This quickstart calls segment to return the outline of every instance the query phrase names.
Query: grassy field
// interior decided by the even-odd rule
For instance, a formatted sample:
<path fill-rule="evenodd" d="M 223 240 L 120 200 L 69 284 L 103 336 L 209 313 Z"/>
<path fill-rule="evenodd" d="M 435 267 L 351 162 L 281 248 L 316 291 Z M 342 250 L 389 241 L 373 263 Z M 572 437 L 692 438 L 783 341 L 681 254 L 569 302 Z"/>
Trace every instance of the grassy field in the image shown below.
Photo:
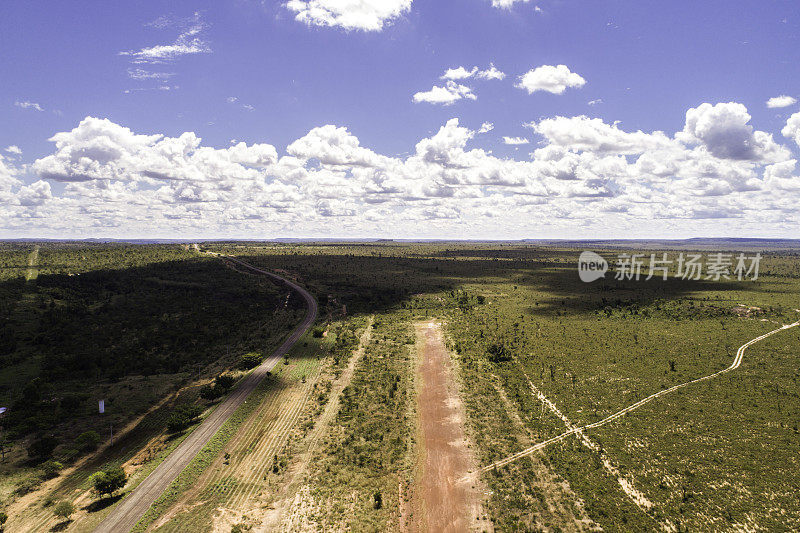
<path fill-rule="evenodd" d="M 284 269 L 318 290 L 332 294 L 351 312 L 393 317 L 395 343 L 403 340 L 402 325 L 431 315 L 443 319 L 459 366 L 474 436 L 483 465 L 563 432 L 567 426 L 535 394 L 531 384 L 553 402 L 571 425 L 592 423 L 654 392 L 728 367 L 741 343 L 797 318 L 800 261 L 795 251 L 764 254 L 759 281 L 735 280 L 602 281 L 586 285 L 577 279 L 577 250 L 508 245 L 402 244 L 244 245 L 240 243 L 218 246 L 268 267 Z M 612 530 L 773 528 L 798 524 L 800 505 L 796 500 L 798 395 L 796 366 L 790 363 L 800 344 L 796 328 L 751 346 L 739 371 L 680 390 L 587 435 L 588 445 L 575 437 L 485 475 L 491 494 L 488 507 L 499 530 L 603 527 Z M 346 492 L 359 494 L 366 478 L 377 488 L 381 470 L 368 469 L 357 477 L 349 467 L 345 477 L 326 470 L 317 476 L 316 487 L 336 487 L 340 497 L 317 494 L 317 501 L 339 501 L 322 516 L 345 513 L 353 523 L 371 524 L 369 510 L 347 505 Z M 607 250 L 603 252 L 610 261 L 620 250 Z M 377 422 L 381 417 L 367 413 L 359 416 Z"/>
<path fill-rule="evenodd" d="M 211 443 L 139 525 L 162 531 L 244 530 L 270 524 L 273 529 L 395 530 L 409 512 L 419 457 L 413 323 L 433 318 L 443 323 L 467 414 L 466 427 L 481 467 L 576 427 L 595 422 L 653 393 L 728 367 L 742 343 L 800 318 L 800 254 L 790 249 L 763 253 L 759 279 L 675 279 L 617 281 L 612 276 L 586 285 L 576 275 L 579 249 L 511 243 L 230 243 L 205 244 L 206 249 L 232 254 L 296 280 L 315 294 L 321 306 L 318 326 Z M 0 400 L 10 406 L 32 391 L 35 378 L 47 384 L 35 423 L 11 420 L 5 432 L 14 441 L 0 476 L 0 506 L 16 510 L 23 486 L 40 479 L 39 466 L 28 459 L 24 446 L 47 431 L 61 438 L 54 457 L 64 459 L 76 430 L 108 431 L 93 412 L 97 396 L 108 397 L 116 425 L 144 417 L 126 439 L 101 453 L 78 454 L 70 460 L 88 462 L 44 486 L 21 516 L 41 530 L 54 525 L 50 502 L 86 493 L 89 474 L 105 464 L 133 464 L 150 448 L 152 457 L 136 470 L 132 485 L 176 443 L 165 439 L 164 422 L 177 404 L 198 401 L 199 386 L 235 364 L 242 352 L 270 347 L 299 315 L 298 303 L 270 285 L 178 246 L 42 245 L 37 259 L 39 278 L 25 282 L 32 246 L 0 247 L 4 369 L 0 371 Z M 800 528 L 799 397 L 797 362 L 800 328 L 792 328 L 749 347 L 738 369 L 661 397 L 620 419 L 482 474 L 487 518 L 497 531 L 790 530 Z M 107 510 L 81 510 L 69 529 L 88 530 Z M 74 418 L 58 419 L 62 414 L 74 395 L 78 396 Z M 622 248 L 596 249 L 612 264 Z M 132 354 L 148 353 L 146 365 L 131 366 Z M 663 250 L 674 256 L 687 249 Z"/>

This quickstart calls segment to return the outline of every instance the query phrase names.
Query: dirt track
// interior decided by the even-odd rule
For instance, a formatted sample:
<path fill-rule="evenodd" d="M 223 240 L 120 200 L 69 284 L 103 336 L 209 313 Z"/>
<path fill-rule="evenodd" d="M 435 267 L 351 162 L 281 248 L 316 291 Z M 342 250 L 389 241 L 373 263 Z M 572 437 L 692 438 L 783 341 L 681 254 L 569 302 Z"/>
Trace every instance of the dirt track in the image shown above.
<path fill-rule="evenodd" d="M 313 297 L 299 285 L 267 271 L 256 268 L 238 259 L 231 257 L 227 258 L 249 271 L 265 275 L 284 283 L 297 292 L 305 299 L 308 309 L 303 321 L 274 353 L 250 374 L 173 452 L 141 483 L 130 493 L 126 495 L 122 501 L 96 529 L 96 533 L 116 533 L 130 531 L 155 501 L 192 460 L 270 371 L 315 321 L 317 314 L 317 304 Z"/>
<path fill-rule="evenodd" d="M 417 531 L 445 532 L 468 531 L 478 527 L 477 518 L 481 513 L 481 497 L 473 482 L 463 480 L 465 476 L 474 467 L 475 461 L 469 448 L 464 430 L 464 415 L 450 361 L 439 324 L 430 321 L 416 324 L 417 344 L 422 359 L 420 368 L 421 386 L 419 397 L 419 412 L 422 437 L 422 472 L 416 488 L 414 520 L 411 529 Z"/>

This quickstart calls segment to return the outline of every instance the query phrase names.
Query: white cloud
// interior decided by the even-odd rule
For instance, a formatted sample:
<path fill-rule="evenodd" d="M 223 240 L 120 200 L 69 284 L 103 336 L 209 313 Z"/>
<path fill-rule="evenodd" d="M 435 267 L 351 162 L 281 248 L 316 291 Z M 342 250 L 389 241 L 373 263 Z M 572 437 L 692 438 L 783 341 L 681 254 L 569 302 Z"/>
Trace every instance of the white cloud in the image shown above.
<path fill-rule="evenodd" d="M 162 81 L 166 80 L 175 75 L 175 73 L 163 72 L 153 72 L 149 71 L 139 68 L 129 68 L 127 72 L 130 78 L 137 80 L 158 80 Z"/>
<path fill-rule="evenodd" d="M 586 84 L 586 80 L 576 73 L 571 72 L 566 65 L 561 64 L 556 66 L 544 65 L 530 70 L 519 77 L 516 87 L 526 90 L 530 94 L 537 91 L 545 91 L 554 94 L 561 94 L 568 88 L 579 88 Z"/>
<path fill-rule="evenodd" d="M 505 78 L 506 74 L 495 67 L 491 62 L 488 69 L 480 71 L 476 74 L 476 78 L 487 80 L 501 80 Z"/>
<path fill-rule="evenodd" d="M 476 78 L 486 80 L 501 80 L 505 78 L 506 74 L 496 68 L 493 63 L 490 63 L 489 68 L 480 71 L 477 66 L 473 66 L 470 70 L 462 66 L 447 69 L 441 77 L 444 80 L 461 80 L 475 77 Z"/>
<path fill-rule="evenodd" d="M 411 9 L 412 0 L 290 0 L 284 4 L 286 8 L 295 13 L 295 20 L 302 22 L 310 26 L 318 26 L 339 27 L 346 30 L 379 31 L 399 17 Z"/>
<path fill-rule="evenodd" d="M 800 112 L 797 112 L 788 118 L 786 125 L 781 132 L 784 137 L 791 139 L 793 139 L 796 144 L 800 147 Z"/>
<path fill-rule="evenodd" d="M 522 137 L 513 137 L 503 136 L 503 143 L 507 145 L 520 145 L 529 144 L 530 141 L 526 138 Z"/>
<path fill-rule="evenodd" d="M 587 151 L 603 153 L 613 153 L 629 155 L 639 154 L 649 150 L 669 148 L 674 142 L 661 132 L 646 133 L 639 131 L 632 133 L 626 132 L 620 129 L 615 125 L 610 125 L 598 118 L 590 118 L 585 116 L 567 117 L 559 116 L 528 125 L 546 138 L 550 146 L 557 146 L 574 151 Z"/>
<path fill-rule="evenodd" d="M 477 100 L 476 96 L 469 87 L 459 84 L 453 81 L 448 81 L 444 87 L 434 86 L 430 91 L 418 92 L 413 95 L 413 101 L 418 103 L 423 102 L 435 104 L 450 105 L 461 99 Z"/>
<path fill-rule="evenodd" d="M 52 198 L 51 187 L 49 183 L 42 180 L 38 180 L 30 185 L 21 187 L 21 188 L 17 195 L 20 205 L 25 206 L 39 206 L 43 204 L 48 200 Z"/>
<path fill-rule="evenodd" d="M 179 23 L 183 29 L 176 39 L 172 43 L 152 46 L 139 49 L 119 52 L 120 56 L 129 56 L 133 64 L 158 64 L 171 62 L 188 55 L 203 54 L 211 53 L 210 44 L 201 36 L 207 27 L 198 12 L 191 17 Z M 172 23 L 168 23 L 159 28 L 171 27 Z"/>
<path fill-rule="evenodd" d="M 478 131 L 478 133 L 486 133 L 494 129 L 494 124 L 490 122 L 483 122 L 481 126 Z"/>
<path fill-rule="evenodd" d="M 280 153 L 270 144 L 233 143 L 224 149 L 208 146 L 192 131 L 175 137 L 137 133 L 107 120 L 86 118 L 72 130 L 53 135 L 54 151 L 28 167 L 41 181 L 31 184 L 21 183 L 21 172 L 0 156 L 0 226 L 14 235 L 37 228 L 74 235 L 90 235 L 104 227 L 113 236 L 124 229 L 134 235 L 154 235 L 155 227 L 174 235 L 352 235 L 522 237 L 547 229 L 575 227 L 576 218 L 625 235 L 648 228 L 714 233 L 735 218 L 737 231 L 768 228 L 771 233 L 792 233 L 799 222 L 800 181 L 796 163 L 781 146 L 769 146 L 763 133 L 750 128 L 752 152 L 736 149 L 742 125 L 749 126 L 746 109 L 727 104 L 689 109 L 686 127 L 675 133 L 635 131 L 591 117 L 551 117 L 529 124 L 542 140 L 527 160 L 499 157 L 473 144 L 490 141 L 476 134 L 491 128 L 485 123 L 476 131 L 451 118 L 431 136 L 419 140 L 408 156 L 389 156 L 370 149 L 345 127 L 327 124 L 310 130 Z M 800 127 L 800 114 L 785 133 L 791 138 Z M 45 188 L 54 181 L 67 183 L 64 187 Z"/>
<path fill-rule="evenodd" d="M 21 155 L 22 151 L 18 146 L 14 145 L 10 145 L 4 149 L 7 153 L 9 153 L 13 155 Z"/>
<path fill-rule="evenodd" d="M 752 126 L 748 124 L 751 118 L 745 106 L 739 103 L 732 102 L 713 105 L 704 103 L 687 111 L 685 128 L 676 137 L 686 143 L 700 143 L 715 157 L 727 159 L 748 160 L 780 161 L 788 158 L 788 152 L 773 141 L 772 135 L 761 131 L 754 131 Z"/>
<path fill-rule="evenodd" d="M 447 69 L 440 79 L 453 80 L 459 80 L 473 77 L 478 71 L 478 67 L 476 66 L 469 70 L 462 66 Z"/>
<path fill-rule="evenodd" d="M 525 3 L 530 0 L 492 0 L 492 6 L 498 8 L 504 9 L 508 9 L 512 8 L 515 3 Z"/>
<path fill-rule="evenodd" d="M 596 99 L 592 100 L 589 100 L 591 101 L 587 102 L 588 105 L 593 106 L 598 105 L 603 103 L 603 100 L 601 99 Z"/>
<path fill-rule="evenodd" d="M 781 108 L 790 106 L 796 103 L 797 99 L 793 97 L 785 95 L 775 97 L 771 98 L 765 103 L 768 108 Z"/>
<path fill-rule="evenodd" d="M 40 104 L 34 102 L 26 101 L 15 101 L 14 105 L 23 109 L 32 109 L 40 112 L 44 110 Z"/>

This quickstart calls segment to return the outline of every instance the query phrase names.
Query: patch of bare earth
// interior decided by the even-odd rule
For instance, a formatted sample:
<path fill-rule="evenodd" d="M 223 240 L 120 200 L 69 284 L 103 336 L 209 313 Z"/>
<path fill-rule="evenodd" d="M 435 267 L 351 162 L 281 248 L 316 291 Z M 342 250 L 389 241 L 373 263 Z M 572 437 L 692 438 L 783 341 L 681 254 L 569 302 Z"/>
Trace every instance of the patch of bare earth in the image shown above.
<path fill-rule="evenodd" d="M 415 324 L 419 362 L 420 385 L 418 399 L 419 426 L 421 434 L 420 447 L 420 471 L 411 494 L 413 513 L 407 525 L 410 531 L 450 532 L 491 530 L 491 523 L 481 520 L 484 515 L 482 501 L 485 490 L 474 476 L 468 476 L 469 472 L 475 470 L 477 462 L 472 452 L 464 426 L 465 416 L 450 355 L 446 349 L 440 324 L 432 320 Z"/>

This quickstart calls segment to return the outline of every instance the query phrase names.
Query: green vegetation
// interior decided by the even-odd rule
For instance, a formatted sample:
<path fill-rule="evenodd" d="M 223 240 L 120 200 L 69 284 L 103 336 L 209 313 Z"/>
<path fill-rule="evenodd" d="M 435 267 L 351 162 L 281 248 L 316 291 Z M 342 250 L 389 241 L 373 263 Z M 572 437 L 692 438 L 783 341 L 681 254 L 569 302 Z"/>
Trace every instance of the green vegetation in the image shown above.
<path fill-rule="evenodd" d="M 55 505 L 53 509 L 53 513 L 58 517 L 69 520 L 72 514 L 76 513 L 76 508 L 70 501 L 62 500 Z"/>
<path fill-rule="evenodd" d="M 593 423 L 653 393 L 728 367 L 742 343 L 799 318 L 800 254 L 791 250 L 763 254 L 759 281 L 660 280 L 579 282 L 576 249 L 509 244 L 449 243 L 407 244 L 386 242 L 309 244 L 219 243 L 205 245 L 268 269 L 277 269 L 312 290 L 320 305 L 320 321 L 299 347 L 313 364 L 291 353 L 215 437 L 138 525 L 142 530 L 179 500 L 218 459 L 222 468 L 196 508 L 191 527 L 210 529 L 214 508 L 229 505 L 261 491 L 279 491 L 297 465 L 307 464 L 309 520 L 330 529 L 389 530 L 396 524 L 400 495 L 414 484 L 416 449 L 413 321 L 436 318 L 443 322 L 462 386 L 468 431 L 481 466 L 487 465 L 565 431 L 566 423 L 536 396 L 539 390 L 572 425 Z M 0 250 L 0 389 L 0 405 L 11 407 L 2 422 L 9 452 L 0 466 L 0 500 L 4 507 L 54 474 L 51 502 L 70 497 L 70 491 L 90 489 L 89 472 L 142 460 L 127 486 L 134 486 L 181 440 L 161 433 L 188 428 L 249 369 L 255 367 L 302 315 L 302 301 L 284 287 L 235 271 L 218 259 L 201 257 L 178 246 L 78 245 L 42 244 L 38 255 L 38 278 L 24 281 L 32 246 L 8 245 Z M 666 395 L 613 423 L 585 432 L 589 445 L 574 436 L 481 476 L 487 490 L 486 513 L 497 530 L 569 530 L 576 518 L 610 531 L 800 529 L 796 487 L 800 485 L 800 398 L 796 358 L 800 327 L 750 346 L 739 369 Z M 288 383 L 303 391 L 291 440 L 258 460 L 259 479 L 232 475 L 265 437 L 254 424 L 236 447 L 227 448 L 240 428 Z M 330 399 L 336 379 L 344 373 L 368 316 L 375 316 L 370 342 L 338 400 L 338 410 L 306 459 L 301 453 Z M 116 429 L 142 415 L 138 428 L 110 449 L 99 452 L 112 422 Z M 83 456 L 89 461 L 70 476 L 54 465 L 76 465 Z M 618 249 L 597 250 L 613 264 Z M 107 415 L 97 415 L 97 399 L 106 399 Z M 246 531 L 251 521 L 228 522 Z M 176 518 L 163 531 L 181 530 Z M 32 514 L 54 516 L 52 507 Z M 160 435 L 153 451 L 144 448 Z"/>
<path fill-rule="evenodd" d="M 110 467 L 102 471 L 97 472 L 90 478 L 94 489 L 97 494 L 102 497 L 104 495 L 111 496 L 116 492 L 124 487 L 127 482 L 127 475 L 121 467 Z"/>

